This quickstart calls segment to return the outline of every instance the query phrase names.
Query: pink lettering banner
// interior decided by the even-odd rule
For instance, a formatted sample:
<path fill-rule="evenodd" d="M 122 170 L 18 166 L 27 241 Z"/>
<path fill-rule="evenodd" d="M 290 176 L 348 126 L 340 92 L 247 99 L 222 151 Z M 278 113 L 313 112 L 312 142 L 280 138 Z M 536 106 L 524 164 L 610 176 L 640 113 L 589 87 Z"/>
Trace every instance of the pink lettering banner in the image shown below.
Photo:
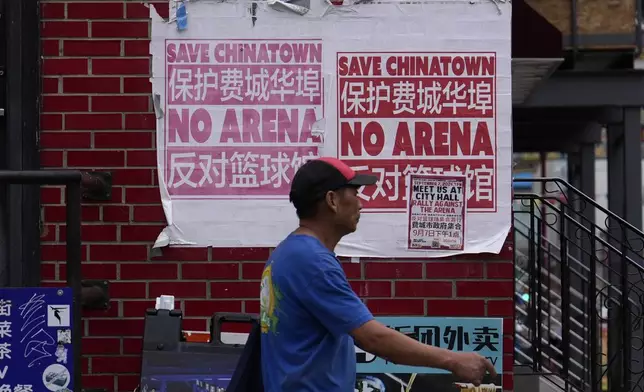
<path fill-rule="evenodd" d="M 478 4 L 427 2 L 407 13 L 394 4 L 375 4 L 324 18 L 329 6 L 311 1 L 311 11 L 305 16 L 258 7 L 255 24 L 239 13 L 238 5 L 213 2 L 192 2 L 187 5 L 189 27 L 180 32 L 174 24 L 163 21 L 151 7 L 152 28 L 153 90 L 156 105 L 159 182 L 168 225 L 155 245 L 248 247 L 276 245 L 299 223 L 288 197 L 296 171 L 308 161 L 323 156 L 339 157 L 357 172 L 375 175 L 378 183 L 359 189 L 358 196 L 362 206 L 359 229 L 338 243 L 337 254 L 354 257 L 440 257 L 463 253 L 499 252 L 510 229 L 512 148 L 511 105 L 510 4 L 499 4 L 499 9 Z M 412 198 L 413 182 L 433 181 L 448 187 L 460 186 L 459 201 L 447 200 L 440 206 Z M 371 29 L 360 23 L 367 20 L 385 28 Z M 411 220 L 410 208 L 417 213 Z"/>

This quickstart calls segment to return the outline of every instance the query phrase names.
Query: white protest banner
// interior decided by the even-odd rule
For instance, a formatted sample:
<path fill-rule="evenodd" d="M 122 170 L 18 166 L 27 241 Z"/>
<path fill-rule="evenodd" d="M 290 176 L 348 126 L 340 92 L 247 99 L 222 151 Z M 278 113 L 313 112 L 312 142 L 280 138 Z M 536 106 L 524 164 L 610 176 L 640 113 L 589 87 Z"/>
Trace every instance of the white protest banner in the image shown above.
<path fill-rule="evenodd" d="M 163 21 L 151 6 L 152 27 L 153 89 L 157 114 L 159 184 L 168 224 L 154 246 L 274 247 L 298 225 L 295 211 L 287 199 L 291 180 L 297 169 L 310 158 L 333 155 L 345 161 L 357 171 L 378 175 L 379 182 L 360 191 L 364 208 L 357 232 L 345 237 L 336 248 L 338 255 L 354 257 L 438 257 L 463 253 L 500 252 L 511 225 L 511 73 L 510 36 L 511 4 L 487 1 L 419 2 L 408 4 L 396 2 L 354 4 L 335 7 L 321 0 L 311 0 L 310 11 L 304 15 L 274 9 L 267 3 L 259 2 L 251 15 L 248 2 L 186 2 L 187 17 L 179 31 L 176 23 Z M 463 249 L 408 249 L 407 186 L 411 174 L 463 176 L 467 184 L 467 222 Z"/>
<path fill-rule="evenodd" d="M 467 183 L 465 176 L 437 176 L 416 174 L 410 176 L 408 191 L 408 249 L 428 250 L 437 249 L 460 250 L 464 249 L 466 219 L 465 198 Z"/>

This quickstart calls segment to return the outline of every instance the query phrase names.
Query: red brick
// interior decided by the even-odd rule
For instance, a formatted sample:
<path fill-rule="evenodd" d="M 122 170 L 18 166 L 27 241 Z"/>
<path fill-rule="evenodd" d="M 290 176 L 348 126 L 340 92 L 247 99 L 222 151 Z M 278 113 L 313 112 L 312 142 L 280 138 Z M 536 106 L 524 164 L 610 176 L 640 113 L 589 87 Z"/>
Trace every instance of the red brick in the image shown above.
<path fill-rule="evenodd" d="M 513 318 L 504 318 L 503 321 L 503 328 L 504 334 L 514 335 L 514 329 L 515 325 L 514 320 Z"/>
<path fill-rule="evenodd" d="M 185 301 L 185 316 L 202 316 L 209 317 L 218 312 L 241 312 L 242 308 L 241 301 L 216 301 L 211 300 L 205 301 L 191 301 Z"/>
<path fill-rule="evenodd" d="M 140 59 L 134 58 L 132 59 L 94 59 L 92 62 L 92 73 L 96 75 L 112 75 L 116 74 L 131 75 L 139 74 L 144 75 L 149 75 L 150 71 L 150 60 L 146 58 Z"/>
<path fill-rule="evenodd" d="M 156 261 L 208 261 L 208 248 L 173 248 L 165 247 L 161 250 L 163 255 L 159 256 L 155 256 L 152 260 Z"/>
<path fill-rule="evenodd" d="M 146 19 L 150 17 L 150 11 L 147 5 L 140 3 L 128 3 L 126 10 L 126 15 L 128 19 Z M 167 3 L 166 6 L 167 8 Z"/>
<path fill-rule="evenodd" d="M 498 263 L 492 262 L 488 262 L 486 265 L 486 277 L 489 278 L 495 279 L 499 278 L 514 279 L 514 264 L 511 262 Z"/>
<path fill-rule="evenodd" d="M 146 261 L 148 257 L 148 250 L 146 245 L 125 245 L 121 244 L 107 245 L 100 244 L 102 245 L 90 245 L 90 261 Z"/>
<path fill-rule="evenodd" d="M 430 262 L 425 264 L 426 272 L 425 276 L 427 279 L 438 278 L 483 278 L 483 263 L 449 262 Z"/>
<path fill-rule="evenodd" d="M 40 233 L 40 241 L 43 242 L 52 242 L 57 241 L 57 229 L 56 225 L 53 225 L 43 224 Z"/>
<path fill-rule="evenodd" d="M 59 51 L 60 44 L 59 46 L 59 40 L 42 40 L 41 43 L 41 47 L 42 55 L 45 56 L 59 56 L 60 52 Z"/>
<path fill-rule="evenodd" d="M 135 132 L 131 131 L 129 132 L 98 132 L 94 134 L 94 144 L 95 148 L 153 148 L 153 134 L 150 132 Z"/>
<path fill-rule="evenodd" d="M 66 56 L 120 56 L 121 52 L 121 43 L 117 40 L 104 40 L 100 41 L 94 40 L 63 40 L 63 54 Z M 94 68 L 97 59 L 93 59 L 92 67 Z"/>
<path fill-rule="evenodd" d="M 159 206 L 134 206 L 134 222 L 166 222 L 164 212 L 162 206 L 158 205 Z"/>
<path fill-rule="evenodd" d="M 247 313 L 254 313 L 259 314 L 260 312 L 260 302 L 258 301 L 253 301 L 248 300 L 244 301 L 244 311 Z"/>
<path fill-rule="evenodd" d="M 130 298 L 145 298 L 146 294 L 146 283 L 142 282 L 110 282 L 110 297 L 115 299 Z"/>
<path fill-rule="evenodd" d="M 124 40 L 124 51 L 125 56 L 148 56 L 150 52 L 150 47 L 149 49 L 150 42 L 149 38 L 142 40 Z"/>
<path fill-rule="evenodd" d="M 130 213 L 130 206 L 103 206 L 103 220 L 106 222 L 128 222 Z"/>
<path fill-rule="evenodd" d="M 255 279 L 259 280 L 262 274 L 266 263 L 262 262 L 256 263 L 245 262 L 241 264 L 242 266 L 242 279 Z"/>
<path fill-rule="evenodd" d="M 112 172 L 112 180 L 114 185 L 151 185 L 153 181 L 152 182 L 152 177 L 156 175 L 155 170 L 151 169 L 144 169 L 138 168 L 136 169 L 117 169 Z"/>
<path fill-rule="evenodd" d="M 151 84 L 149 78 L 145 77 L 135 77 L 129 78 L 125 77 L 124 80 L 124 93 L 152 93 Z"/>
<path fill-rule="evenodd" d="M 58 204 L 62 203 L 62 188 L 58 187 L 42 187 L 40 194 L 42 204 Z"/>
<path fill-rule="evenodd" d="M 122 2 L 81 3 L 71 2 L 67 4 L 67 19 L 121 19 L 124 15 L 124 6 Z"/>
<path fill-rule="evenodd" d="M 123 202 L 123 197 L 124 187 L 115 186 L 112 188 L 111 199 L 108 201 L 104 203 L 122 204 Z"/>
<path fill-rule="evenodd" d="M 41 279 L 44 280 L 55 280 L 56 278 L 56 264 L 54 263 L 42 263 L 41 266 Z"/>
<path fill-rule="evenodd" d="M 207 279 L 237 279 L 239 276 L 239 264 L 235 263 L 181 263 L 181 275 L 182 279 L 194 279 L 198 280 Z"/>
<path fill-rule="evenodd" d="M 41 282 L 41 287 L 61 288 L 67 286 L 67 283 L 63 281 L 54 282 L 50 281 L 51 282 Z"/>
<path fill-rule="evenodd" d="M 503 339 L 503 350 L 504 354 L 512 354 L 514 351 L 513 341 L 512 337 L 508 336 L 504 336 Z M 504 368 L 511 368 L 513 363 L 512 362 L 506 363 L 507 360 L 510 359 L 507 355 L 504 355 Z"/>
<path fill-rule="evenodd" d="M 113 129 L 118 130 L 122 129 L 122 114 L 106 114 L 89 113 L 85 114 L 65 114 L 65 126 L 66 130 L 102 130 Z"/>
<path fill-rule="evenodd" d="M 117 301 L 110 301 L 109 305 L 107 309 L 94 309 L 96 310 L 88 309 L 83 309 L 81 313 L 83 318 L 114 318 L 119 316 L 119 305 Z"/>
<path fill-rule="evenodd" d="M 88 37 L 89 32 L 88 27 L 88 23 L 85 21 L 46 21 L 41 23 L 41 36 L 44 38 L 69 37 Z"/>
<path fill-rule="evenodd" d="M 63 164 L 63 151 L 40 151 L 40 163 L 42 167 L 61 167 Z"/>
<path fill-rule="evenodd" d="M 108 263 L 85 263 L 81 266 L 83 277 L 87 279 L 96 279 L 113 280 L 117 278 L 117 271 L 116 264 Z"/>
<path fill-rule="evenodd" d="M 131 300 L 127 300 L 123 301 L 123 317 L 143 317 L 148 309 L 155 309 L 155 300 L 149 299 L 151 300 L 137 301 Z M 175 301 L 175 309 L 180 309 L 180 301 Z"/>
<path fill-rule="evenodd" d="M 117 231 L 115 225 L 108 225 L 102 224 L 100 225 L 83 225 L 81 232 L 81 237 L 83 241 L 96 242 L 108 242 L 116 241 L 117 237 L 116 233 Z M 66 240 L 66 226 L 61 226 L 60 236 L 60 240 L 62 241 Z"/>
<path fill-rule="evenodd" d="M 157 167 L 157 151 L 153 150 L 149 150 L 135 151 L 129 150 L 131 151 L 127 151 L 127 166 L 146 167 Z M 127 123 L 126 126 L 128 129 L 133 129 L 128 127 L 127 127 Z"/>
<path fill-rule="evenodd" d="M 83 263 L 81 267 L 82 275 L 84 279 L 109 280 L 113 280 L 117 278 L 117 268 L 116 264 L 112 263 Z M 60 277 L 64 278 L 66 273 L 66 264 L 61 264 L 59 267 L 59 271 Z"/>
<path fill-rule="evenodd" d="M 252 281 L 250 282 L 212 282 L 210 288 L 211 298 L 258 298 L 260 285 L 258 281 Z"/>
<path fill-rule="evenodd" d="M 363 297 L 391 297 L 391 281 L 350 281 L 351 286 L 358 296 Z"/>
<path fill-rule="evenodd" d="M 99 151 L 93 150 L 91 151 L 68 151 L 67 156 L 67 163 L 69 167 L 96 167 L 100 168 L 115 167 L 122 167 L 125 163 L 124 151 Z"/>
<path fill-rule="evenodd" d="M 250 333 L 251 327 L 250 323 L 236 323 L 231 322 L 227 323 L 223 323 L 221 327 L 221 331 L 223 332 L 246 333 Z M 256 311 L 251 310 L 255 308 L 259 309 L 259 301 L 244 301 L 243 304 L 245 306 L 244 313 L 259 313 L 259 311 L 255 312 Z"/>
<path fill-rule="evenodd" d="M 422 263 L 390 262 L 367 262 L 365 265 L 365 275 L 367 279 L 409 279 L 422 278 L 422 271 L 423 267 Z"/>
<path fill-rule="evenodd" d="M 120 78 L 98 77 L 67 77 L 63 79 L 63 93 L 120 93 Z"/>
<path fill-rule="evenodd" d="M 42 108 L 43 112 L 52 112 L 87 111 L 89 108 L 89 100 L 87 96 L 54 95 L 42 95 Z"/>
<path fill-rule="evenodd" d="M 91 134 L 88 132 L 40 132 L 40 144 L 41 148 L 49 149 L 82 148 L 87 148 L 91 147 Z"/>
<path fill-rule="evenodd" d="M 514 281 L 462 281 L 456 283 L 456 293 L 457 297 L 513 297 L 513 291 Z"/>
<path fill-rule="evenodd" d="M 66 261 L 66 246 L 61 244 L 46 244 L 41 246 L 41 261 Z M 83 261 L 87 258 L 85 257 L 86 251 L 86 246 L 83 244 L 81 254 L 81 260 Z"/>
<path fill-rule="evenodd" d="M 63 114 L 41 114 L 40 118 L 40 122 L 41 130 L 45 131 L 62 130 L 63 124 Z M 57 79 L 56 82 L 57 84 Z"/>
<path fill-rule="evenodd" d="M 155 241 L 165 226 L 163 225 L 130 225 L 126 226 L 122 226 L 121 231 L 121 240 L 124 242 L 149 242 L 151 243 Z"/>
<path fill-rule="evenodd" d="M 55 94 L 59 93 L 59 82 L 58 78 L 55 77 L 51 78 L 43 78 L 45 77 L 41 78 L 42 84 L 42 93 L 45 94 Z M 62 116 L 61 115 L 61 120 L 62 120 Z M 62 121 L 61 122 L 61 127 L 62 125 Z"/>
<path fill-rule="evenodd" d="M 193 281 L 189 282 L 151 282 L 149 285 L 149 297 L 157 297 L 161 295 L 173 295 L 180 298 L 206 298 L 206 288 L 207 290 L 206 282 L 198 282 Z"/>
<path fill-rule="evenodd" d="M 362 273 L 361 264 L 359 263 L 350 263 L 344 262 L 343 261 L 342 266 L 346 275 L 348 279 L 359 279 L 362 277 Z"/>
<path fill-rule="evenodd" d="M 489 300 L 487 303 L 487 317 L 510 317 L 514 315 L 515 311 L 514 304 L 514 300 L 502 300 L 498 301 L 494 300 Z"/>
<path fill-rule="evenodd" d="M 120 351 L 120 339 L 116 338 L 102 338 L 82 337 L 82 352 L 84 355 L 91 354 L 118 354 Z"/>
<path fill-rule="evenodd" d="M 452 289 L 453 285 L 452 282 L 436 281 L 395 281 L 395 293 L 396 297 L 452 297 Z"/>
<path fill-rule="evenodd" d="M 82 374 L 82 382 L 83 388 L 100 389 L 109 390 L 115 390 L 114 388 L 116 377 L 115 375 L 108 375 Z"/>
<path fill-rule="evenodd" d="M 139 386 L 140 382 L 140 375 L 136 374 L 132 374 L 126 375 L 127 374 L 122 374 L 117 376 L 117 382 L 121 391 L 133 391 Z"/>
<path fill-rule="evenodd" d="M 92 357 L 92 373 L 136 373 L 140 372 L 141 366 L 141 358 L 138 356 L 122 356 L 122 355 L 117 358 L 113 357 Z"/>
<path fill-rule="evenodd" d="M 93 22 L 91 28 L 91 37 L 98 38 L 121 38 L 119 37 L 128 38 L 145 38 L 149 36 L 149 22 L 136 22 L 128 21 L 126 22 Z"/>
<path fill-rule="evenodd" d="M 47 222 L 66 222 L 66 206 L 48 206 L 44 208 L 44 217 Z M 86 205 L 81 207 L 81 217 L 84 222 L 90 222 L 99 220 L 99 206 L 90 206 Z"/>
<path fill-rule="evenodd" d="M 124 280 L 142 280 L 161 279 L 165 280 L 178 278 L 178 265 L 173 263 L 133 263 L 129 264 L 122 264 L 120 277 Z"/>
<path fill-rule="evenodd" d="M 485 304 L 484 300 L 464 300 L 457 299 L 453 300 L 427 300 L 427 316 L 453 317 L 480 317 L 485 316 Z"/>
<path fill-rule="evenodd" d="M 126 129 L 133 130 L 156 130 L 156 119 L 153 113 L 147 113 L 145 114 L 125 114 L 125 123 Z"/>
<path fill-rule="evenodd" d="M 145 188 L 126 188 L 126 202 L 129 203 L 152 204 L 160 203 L 160 193 L 159 189 L 155 187 Z"/>
<path fill-rule="evenodd" d="M 167 19 L 169 18 L 169 7 L 167 6 L 167 2 L 163 1 L 158 1 L 150 3 L 154 6 L 154 7 L 156 11 L 162 18 Z"/>
<path fill-rule="evenodd" d="M 267 261 L 269 254 L 269 248 L 212 248 L 212 261 Z"/>
<path fill-rule="evenodd" d="M 140 354 L 143 346 L 143 342 L 141 337 L 134 338 L 123 338 L 123 354 Z M 125 305 L 134 301 L 125 301 L 124 304 Z"/>
<path fill-rule="evenodd" d="M 40 15 L 42 19 L 63 19 L 65 16 L 65 3 L 40 3 Z"/>
<path fill-rule="evenodd" d="M 101 95 L 101 96 L 92 96 L 92 111 L 99 112 L 128 112 L 147 111 L 150 97 L 146 96 L 109 96 Z"/>
<path fill-rule="evenodd" d="M 42 69 L 43 75 L 87 75 L 88 66 L 87 65 L 87 59 L 69 59 L 47 58 L 42 61 Z"/>
<path fill-rule="evenodd" d="M 368 307 L 374 315 L 424 315 L 424 301 L 421 299 L 369 299 L 367 302 Z"/>

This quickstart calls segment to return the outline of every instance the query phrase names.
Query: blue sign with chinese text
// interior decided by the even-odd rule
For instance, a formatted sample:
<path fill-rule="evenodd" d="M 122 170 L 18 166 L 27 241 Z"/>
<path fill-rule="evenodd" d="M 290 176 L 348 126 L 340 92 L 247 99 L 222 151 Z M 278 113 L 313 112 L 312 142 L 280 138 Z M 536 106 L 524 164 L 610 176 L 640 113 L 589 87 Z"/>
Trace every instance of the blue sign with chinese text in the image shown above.
<path fill-rule="evenodd" d="M 67 392 L 73 390 L 74 380 L 72 337 L 73 316 L 72 312 L 73 296 L 70 288 L 0 288 L 0 392 Z"/>
<path fill-rule="evenodd" d="M 503 318 L 455 318 L 433 317 L 379 317 L 376 319 L 391 328 L 395 329 L 425 344 L 443 348 L 454 351 L 475 352 L 489 359 L 494 366 L 498 374 L 502 374 L 503 359 Z M 357 357 L 357 373 L 415 373 L 432 374 L 449 373 L 444 370 L 420 367 L 415 367 L 395 364 L 365 352 L 358 352 Z"/>

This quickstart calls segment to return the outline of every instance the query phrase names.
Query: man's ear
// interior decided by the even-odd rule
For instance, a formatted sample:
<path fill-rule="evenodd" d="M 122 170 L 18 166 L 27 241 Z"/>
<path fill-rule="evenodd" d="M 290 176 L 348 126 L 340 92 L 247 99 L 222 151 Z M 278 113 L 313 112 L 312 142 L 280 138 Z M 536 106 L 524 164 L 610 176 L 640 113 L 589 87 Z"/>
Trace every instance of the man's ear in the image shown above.
<path fill-rule="evenodd" d="M 326 203 L 329 209 L 333 212 L 337 212 L 338 208 L 338 195 L 335 191 L 330 191 L 326 193 L 325 198 Z"/>

